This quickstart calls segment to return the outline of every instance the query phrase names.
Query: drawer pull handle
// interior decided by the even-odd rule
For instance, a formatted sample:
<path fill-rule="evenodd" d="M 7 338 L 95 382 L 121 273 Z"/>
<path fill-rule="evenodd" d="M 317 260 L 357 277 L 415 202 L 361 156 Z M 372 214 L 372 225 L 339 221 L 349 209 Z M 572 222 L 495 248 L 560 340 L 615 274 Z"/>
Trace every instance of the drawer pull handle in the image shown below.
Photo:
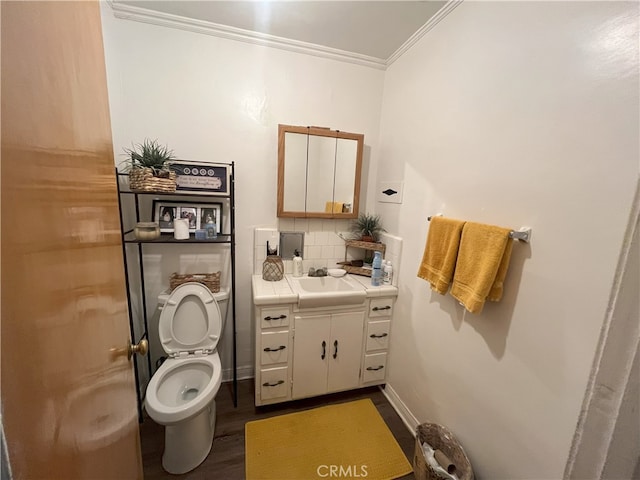
<path fill-rule="evenodd" d="M 262 386 L 267 387 L 272 387 L 280 385 L 286 382 L 283 381 L 285 380 L 280 380 L 275 383 L 271 383 L 267 382 L 263 383 Z"/>
<path fill-rule="evenodd" d="M 323 341 L 321 345 L 322 346 L 322 350 L 321 359 L 324 360 L 326 355 L 326 341 Z"/>
<path fill-rule="evenodd" d="M 387 333 L 383 333 L 379 335 L 377 334 L 372 334 L 371 333 L 370 338 L 383 338 L 388 336 L 388 334 Z"/>
<path fill-rule="evenodd" d="M 264 348 L 264 351 L 267 352 L 276 352 L 284 349 L 287 347 L 284 345 L 282 345 L 277 348 L 272 348 L 268 347 Z"/>
<path fill-rule="evenodd" d="M 283 314 L 277 317 L 272 317 L 270 316 L 264 317 L 264 320 L 267 321 L 275 320 L 279 320 L 287 318 L 287 316 Z"/>
<path fill-rule="evenodd" d="M 382 307 L 374 307 L 373 306 L 372 311 L 376 311 L 389 310 L 391 309 L 391 306 L 389 305 Z"/>
<path fill-rule="evenodd" d="M 335 349 L 333 354 L 333 358 L 335 359 L 337 358 L 338 350 L 338 342 L 336 339 L 334 342 L 334 349 Z"/>
<path fill-rule="evenodd" d="M 384 368 L 384 366 L 382 365 L 375 367 L 367 367 L 366 370 L 371 371 L 377 371 Z"/>

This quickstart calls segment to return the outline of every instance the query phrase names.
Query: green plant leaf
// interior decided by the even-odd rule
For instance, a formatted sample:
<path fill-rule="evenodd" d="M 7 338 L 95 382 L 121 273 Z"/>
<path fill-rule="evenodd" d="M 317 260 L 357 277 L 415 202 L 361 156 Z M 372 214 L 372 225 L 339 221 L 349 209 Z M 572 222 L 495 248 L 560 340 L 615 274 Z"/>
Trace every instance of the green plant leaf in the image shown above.
<path fill-rule="evenodd" d="M 173 154 L 173 150 L 169 150 L 167 146 L 160 145 L 157 140 L 146 139 L 141 143 L 133 144 L 131 148 L 123 148 L 124 152 L 129 158 L 130 163 L 126 169 L 139 168 L 151 168 L 155 176 L 162 176 L 167 174 L 170 169 L 168 162 L 175 158 Z"/>

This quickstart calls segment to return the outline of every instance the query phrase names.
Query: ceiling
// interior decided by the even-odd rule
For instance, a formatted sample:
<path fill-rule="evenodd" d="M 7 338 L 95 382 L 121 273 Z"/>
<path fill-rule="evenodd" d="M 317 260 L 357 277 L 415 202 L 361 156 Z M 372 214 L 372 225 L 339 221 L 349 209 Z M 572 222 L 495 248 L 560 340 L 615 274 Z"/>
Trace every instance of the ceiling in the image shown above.
<path fill-rule="evenodd" d="M 237 35 L 255 38 L 312 49 L 316 48 L 338 54 L 367 57 L 384 63 L 411 39 L 447 2 L 434 0 L 426 1 L 204 1 L 182 0 L 113 0 L 111 4 L 118 17 L 136 20 L 135 16 L 155 17 L 157 24 L 161 21 L 186 22 L 199 28 L 219 28 Z"/>

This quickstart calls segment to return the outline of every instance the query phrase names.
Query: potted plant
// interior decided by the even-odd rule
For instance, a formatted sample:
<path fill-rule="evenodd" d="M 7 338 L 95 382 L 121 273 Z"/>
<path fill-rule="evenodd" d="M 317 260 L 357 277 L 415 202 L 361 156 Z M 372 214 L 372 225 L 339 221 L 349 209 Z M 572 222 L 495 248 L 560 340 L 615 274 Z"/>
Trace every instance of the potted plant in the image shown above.
<path fill-rule="evenodd" d="M 382 227 L 379 215 L 361 214 L 351 223 L 351 231 L 354 235 L 354 239 L 369 242 L 379 242 L 379 234 L 387 231 Z"/>
<path fill-rule="evenodd" d="M 159 144 L 157 140 L 145 139 L 142 143 L 134 144 L 132 148 L 124 148 L 125 153 L 128 157 L 126 168 L 129 172 L 130 188 L 135 191 L 170 192 L 175 192 L 176 188 L 176 174 L 171 170 L 169 162 L 174 158 L 173 151 L 164 146 Z"/>

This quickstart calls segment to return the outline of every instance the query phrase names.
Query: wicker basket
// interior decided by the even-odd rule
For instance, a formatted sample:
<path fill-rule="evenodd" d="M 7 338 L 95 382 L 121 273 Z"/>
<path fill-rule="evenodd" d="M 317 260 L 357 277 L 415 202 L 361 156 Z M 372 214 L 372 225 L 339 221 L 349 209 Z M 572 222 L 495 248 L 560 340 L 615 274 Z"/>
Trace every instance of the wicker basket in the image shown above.
<path fill-rule="evenodd" d="M 200 274 L 183 274 L 173 273 L 170 277 L 170 289 L 173 290 L 180 285 L 189 282 L 195 282 L 203 284 L 213 293 L 220 292 L 220 280 L 221 272 L 219 271 L 214 273 Z"/>
<path fill-rule="evenodd" d="M 426 442 L 435 450 L 439 450 L 443 452 L 456 467 L 456 476 L 461 480 L 474 480 L 474 475 L 470 463 L 462 447 L 457 441 L 451 432 L 441 425 L 432 423 L 426 423 L 418 426 L 416 432 L 415 449 L 413 462 L 415 479 L 420 480 L 442 480 L 442 477 L 435 472 L 428 464 L 422 451 L 422 443 Z"/>
<path fill-rule="evenodd" d="M 284 265 L 282 260 L 280 256 L 274 255 L 268 255 L 263 263 L 262 278 L 266 281 L 279 281 L 283 279 L 284 271 Z"/>
<path fill-rule="evenodd" d="M 153 170 L 150 168 L 134 168 L 129 171 L 129 180 L 131 191 L 172 193 L 176 191 L 176 173 L 172 171 L 169 172 L 167 177 L 158 177 L 153 175 Z"/>

